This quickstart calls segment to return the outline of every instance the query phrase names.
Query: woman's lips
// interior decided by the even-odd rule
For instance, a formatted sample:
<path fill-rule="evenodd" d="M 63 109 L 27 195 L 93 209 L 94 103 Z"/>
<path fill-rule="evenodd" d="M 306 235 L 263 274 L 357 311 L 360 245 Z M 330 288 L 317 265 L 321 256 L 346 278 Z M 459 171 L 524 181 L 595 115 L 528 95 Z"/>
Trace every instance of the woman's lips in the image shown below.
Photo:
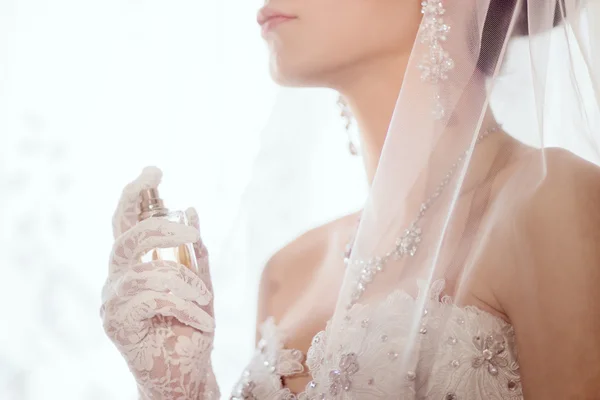
<path fill-rule="evenodd" d="M 257 23 L 261 26 L 263 35 L 274 29 L 274 28 L 283 23 L 297 18 L 297 17 L 290 15 L 285 14 L 276 10 L 267 7 L 260 10 L 257 17 Z"/>
<path fill-rule="evenodd" d="M 262 33 L 265 34 L 274 29 L 274 28 L 282 23 L 295 19 L 293 18 L 281 16 L 276 16 L 278 17 L 273 17 L 269 19 L 263 24 L 261 25 L 262 29 Z"/>

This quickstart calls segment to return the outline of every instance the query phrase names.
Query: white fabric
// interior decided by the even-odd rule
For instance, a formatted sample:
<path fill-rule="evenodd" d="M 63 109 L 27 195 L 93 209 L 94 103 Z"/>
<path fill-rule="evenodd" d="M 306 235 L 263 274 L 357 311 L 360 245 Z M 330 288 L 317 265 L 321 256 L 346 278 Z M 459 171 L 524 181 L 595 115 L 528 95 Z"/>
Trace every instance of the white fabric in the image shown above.
<path fill-rule="evenodd" d="M 256 354 L 231 396 L 236 399 L 261 399 L 288 400 L 297 398 L 302 400 L 323 399 L 443 399 L 488 400 L 523 399 L 513 331 L 510 324 L 475 307 L 459 307 L 452 304 L 450 298 L 440 298 L 445 282 L 437 281 L 430 292 L 421 292 L 419 296 L 426 301 L 425 312 L 419 316 L 422 322 L 419 344 L 412 356 L 415 367 L 404 376 L 399 378 L 397 368 L 398 358 L 410 339 L 411 332 L 409 323 L 420 310 L 415 304 L 415 299 L 402 290 L 392 293 L 378 305 L 355 305 L 344 322 L 344 335 L 332 335 L 327 330 L 317 333 L 307 354 L 306 362 L 313 379 L 307 386 L 305 392 L 295 397 L 288 389 L 282 387 L 280 376 L 292 376 L 301 371 L 303 358 L 298 350 L 284 348 L 285 333 L 279 332 L 271 318 L 263 325 L 263 336 Z M 345 369 L 342 359 L 353 353 L 358 361 L 353 365 L 347 364 Z M 332 353 L 327 352 L 327 348 L 338 349 Z M 425 374 L 429 379 L 421 379 Z"/>

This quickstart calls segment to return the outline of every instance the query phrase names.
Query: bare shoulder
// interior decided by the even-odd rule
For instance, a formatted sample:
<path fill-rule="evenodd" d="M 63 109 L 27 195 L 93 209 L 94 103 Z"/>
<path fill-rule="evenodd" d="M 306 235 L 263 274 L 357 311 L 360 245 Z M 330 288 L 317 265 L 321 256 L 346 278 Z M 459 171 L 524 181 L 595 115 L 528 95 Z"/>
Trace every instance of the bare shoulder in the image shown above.
<path fill-rule="evenodd" d="M 502 231 L 505 237 L 503 249 L 504 253 L 510 255 L 505 261 L 530 259 L 527 266 L 517 265 L 512 266 L 510 281 L 519 280 L 550 273 L 554 267 L 563 268 L 562 263 L 574 263 L 584 254 L 591 257 L 595 249 L 600 249 L 600 167 L 566 150 L 554 148 L 545 150 L 543 160 L 539 151 L 532 152 L 532 156 L 525 156 L 510 174 L 521 186 L 512 186 L 508 183 L 500 205 L 508 210 L 505 216 L 509 222 Z M 526 179 L 529 174 L 533 179 Z M 512 200 L 515 206 L 510 206 Z"/>
<path fill-rule="evenodd" d="M 259 290 L 259 298 L 257 322 L 259 326 L 267 317 L 274 317 L 277 321 L 311 281 L 318 269 L 325 261 L 329 252 L 348 240 L 347 236 L 355 224 L 357 214 L 351 214 L 309 230 L 282 248 L 273 255 L 266 264 L 263 270 Z"/>
<path fill-rule="evenodd" d="M 506 286 L 510 295 L 505 297 L 509 319 L 515 328 L 523 381 L 526 397 L 539 398 L 594 398 L 600 391 L 600 270 L 600 168 L 567 151 L 556 149 L 546 150 L 543 168 L 544 178 L 517 211 L 507 239 L 510 244 L 505 250 L 507 266 L 511 271 L 510 285 Z M 591 339 L 587 342 L 579 340 L 585 335 Z"/>
<path fill-rule="evenodd" d="M 584 159 L 569 151 L 558 148 L 546 149 L 546 157 L 549 175 L 551 177 L 556 177 L 561 180 L 568 180 L 575 186 L 582 188 L 586 187 L 591 188 L 600 186 L 598 179 L 600 176 L 600 167 Z M 550 183 L 557 183 L 557 181 L 549 180 Z"/>
<path fill-rule="evenodd" d="M 569 226 L 580 228 L 584 225 L 596 225 L 600 217 L 600 167 L 579 157 L 571 152 L 557 148 L 545 150 L 545 177 L 525 208 L 527 220 L 531 223 L 540 224 L 547 226 L 570 222 Z M 567 226 L 555 226 L 563 229 Z M 552 234 L 551 230 L 545 234 Z M 600 230 L 600 224 L 596 227 Z"/>

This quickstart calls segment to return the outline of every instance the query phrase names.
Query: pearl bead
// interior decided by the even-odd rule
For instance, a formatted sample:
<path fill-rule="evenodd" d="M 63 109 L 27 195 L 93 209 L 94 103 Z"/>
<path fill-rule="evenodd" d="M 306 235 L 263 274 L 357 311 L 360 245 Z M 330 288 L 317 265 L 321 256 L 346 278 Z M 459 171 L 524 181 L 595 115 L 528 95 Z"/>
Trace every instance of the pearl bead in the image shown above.
<path fill-rule="evenodd" d="M 487 360 L 491 360 L 493 358 L 493 354 L 491 350 L 487 349 L 486 349 L 484 350 L 483 351 L 483 357 Z"/>

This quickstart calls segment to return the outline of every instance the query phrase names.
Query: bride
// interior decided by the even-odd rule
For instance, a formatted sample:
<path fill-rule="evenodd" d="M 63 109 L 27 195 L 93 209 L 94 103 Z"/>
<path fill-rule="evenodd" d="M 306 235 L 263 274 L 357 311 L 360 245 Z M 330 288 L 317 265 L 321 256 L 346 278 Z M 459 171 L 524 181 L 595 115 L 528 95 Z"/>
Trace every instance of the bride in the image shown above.
<path fill-rule="evenodd" d="M 600 391 L 600 171 L 596 165 L 558 146 L 581 145 L 588 160 L 598 156 L 598 47 L 593 32 L 599 5 L 580 0 L 335 0 L 271 0 L 257 15 L 270 51 L 273 79 L 282 86 L 331 88 L 339 92 L 345 117 L 359 128 L 360 151 L 371 190 L 362 210 L 307 232 L 276 253 L 266 265 L 259 291 L 257 351 L 232 392 L 233 399 L 599 399 Z M 113 219 L 115 241 L 103 295 L 103 328 L 124 357 L 136 381 L 141 399 L 212 399 L 220 396 L 210 361 L 215 326 L 207 251 L 201 242 L 195 210 L 188 209 L 189 225 L 151 218 L 138 222 L 141 191 L 159 186 L 161 171 L 151 166 L 125 188 Z M 196 272 L 170 261 L 140 262 L 140 255 L 156 247 L 172 247 L 193 242 L 200 269 Z M 502 109 L 504 118 L 498 118 L 489 103 Z M 512 119 L 527 122 L 508 128 Z"/>

